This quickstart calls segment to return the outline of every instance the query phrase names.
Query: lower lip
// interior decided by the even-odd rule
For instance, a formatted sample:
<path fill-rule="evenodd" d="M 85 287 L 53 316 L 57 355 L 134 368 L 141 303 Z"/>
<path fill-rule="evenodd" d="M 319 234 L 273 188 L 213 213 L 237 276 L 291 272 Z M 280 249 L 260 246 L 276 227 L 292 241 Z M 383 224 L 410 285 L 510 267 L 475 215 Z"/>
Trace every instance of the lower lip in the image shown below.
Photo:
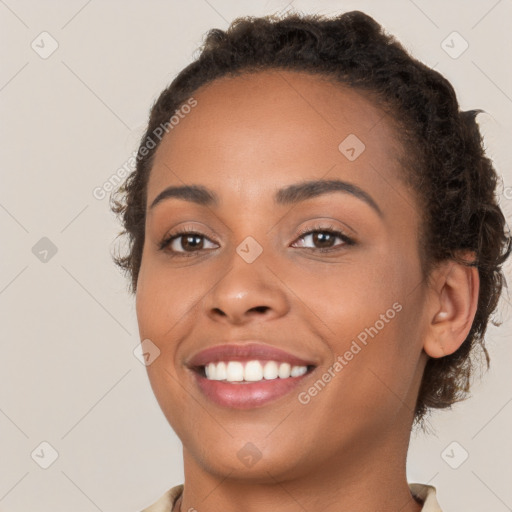
<path fill-rule="evenodd" d="M 248 409 L 261 407 L 282 397 L 292 392 L 311 372 L 309 372 L 299 377 L 292 377 L 284 379 L 279 378 L 254 382 L 229 383 L 224 381 L 210 380 L 194 371 L 195 377 L 201 391 L 211 400 L 215 403 L 222 406 L 238 409 Z"/>

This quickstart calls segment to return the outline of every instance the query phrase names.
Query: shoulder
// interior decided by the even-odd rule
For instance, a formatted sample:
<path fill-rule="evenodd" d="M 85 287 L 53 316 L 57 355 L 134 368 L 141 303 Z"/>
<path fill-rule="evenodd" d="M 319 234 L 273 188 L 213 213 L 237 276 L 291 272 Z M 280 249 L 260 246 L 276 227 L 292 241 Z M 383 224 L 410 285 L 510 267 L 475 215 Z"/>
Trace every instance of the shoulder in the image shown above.
<path fill-rule="evenodd" d="M 442 512 L 436 496 L 436 488 L 432 486 L 424 484 L 416 483 L 409 483 L 409 487 L 412 494 L 420 499 L 423 503 L 423 507 L 421 512 Z"/>
<path fill-rule="evenodd" d="M 164 493 L 158 500 L 148 507 L 143 509 L 141 512 L 171 512 L 174 504 L 183 491 L 183 484 L 176 486 L 171 488 Z"/>

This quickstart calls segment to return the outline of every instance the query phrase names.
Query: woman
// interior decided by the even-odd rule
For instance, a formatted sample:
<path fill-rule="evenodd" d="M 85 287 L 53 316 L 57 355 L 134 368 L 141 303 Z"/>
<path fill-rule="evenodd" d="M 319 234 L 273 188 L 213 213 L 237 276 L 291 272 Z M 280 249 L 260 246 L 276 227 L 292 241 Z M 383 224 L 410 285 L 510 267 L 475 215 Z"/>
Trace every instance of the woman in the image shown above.
<path fill-rule="evenodd" d="M 371 511 L 431 512 L 440 510 L 433 486 L 406 482 L 406 458 L 411 428 L 424 422 L 430 408 L 445 408 L 467 396 L 472 353 L 483 348 L 485 329 L 505 283 L 501 268 L 512 247 L 495 194 L 497 175 L 484 151 L 475 118 L 478 111 L 460 112 L 453 88 L 442 76 L 414 59 L 371 18 L 357 10 L 332 18 L 300 15 L 236 19 L 227 31 L 211 30 L 199 57 L 178 75 L 153 106 L 147 131 L 140 144 L 136 171 L 128 178 L 112 208 L 122 216 L 130 253 L 115 260 L 131 276 L 141 340 L 152 357 L 146 365 L 151 386 L 166 418 L 183 443 L 185 484 L 170 489 L 145 511 Z"/>

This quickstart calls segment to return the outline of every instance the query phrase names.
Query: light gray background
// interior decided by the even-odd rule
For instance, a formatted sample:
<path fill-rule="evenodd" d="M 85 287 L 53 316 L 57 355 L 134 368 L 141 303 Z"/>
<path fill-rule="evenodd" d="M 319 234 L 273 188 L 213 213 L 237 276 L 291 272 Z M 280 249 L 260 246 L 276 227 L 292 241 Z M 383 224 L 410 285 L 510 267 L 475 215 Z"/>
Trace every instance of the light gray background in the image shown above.
<path fill-rule="evenodd" d="M 0 80 L 1 158 L 2 166 L 0 196 L 1 248 L 0 303 L 2 318 L 0 373 L 0 511 L 136 511 L 147 505 L 183 479 L 180 445 L 155 401 L 143 366 L 132 352 L 139 341 L 133 300 L 127 292 L 127 283 L 112 263 L 110 253 L 120 227 L 108 208 L 108 199 L 96 200 L 92 192 L 127 162 L 143 132 L 150 106 L 158 94 L 193 57 L 205 32 L 212 27 L 225 28 L 234 17 L 247 14 L 260 15 L 291 9 L 332 14 L 359 9 L 375 17 L 419 59 L 443 73 L 455 86 L 462 109 L 483 108 L 489 113 L 479 117 L 489 154 L 503 176 L 502 204 L 510 221 L 512 212 L 511 133 L 512 108 L 511 37 L 512 0 L 452 1 L 277 1 L 192 0 L 188 1 L 32 1 L 0 0 L 1 61 Z M 511 298 L 500 303 L 501 328 L 490 327 L 487 339 L 493 368 L 475 388 L 471 401 L 433 416 L 431 423 L 437 434 L 413 436 L 408 466 L 409 480 L 435 484 L 444 512 L 491 510 L 497 512 L 512 510 L 511 427 L 512 414 L 511 365 Z M 441 43 L 456 30 L 470 45 L 456 60 L 447 54 Z M 31 250 L 45 236 L 57 247 L 57 253 L 43 262 Z M 31 47 L 33 40 L 41 52 L 52 48 L 44 30 L 60 45 L 46 60 Z M 43 442 L 49 443 L 60 455 L 47 470 L 39 466 L 52 452 Z M 457 469 L 451 468 L 463 459 L 466 450 L 470 457 Z M 444 43 L 461 50 L 462 41 Z"/>

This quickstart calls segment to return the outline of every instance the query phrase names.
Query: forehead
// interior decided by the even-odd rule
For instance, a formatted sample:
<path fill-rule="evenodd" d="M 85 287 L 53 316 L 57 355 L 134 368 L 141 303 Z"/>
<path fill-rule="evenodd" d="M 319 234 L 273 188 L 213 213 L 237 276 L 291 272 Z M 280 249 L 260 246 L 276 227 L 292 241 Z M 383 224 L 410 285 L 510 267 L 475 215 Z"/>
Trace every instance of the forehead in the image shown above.
<path fill-rule="evenodd" d="M 148 204 L 164 187 L 174 184 L 202 184 L 214 189 L 235 192 L 239 199 L 275 188 L 307 178 L 346 179 L 358 185 L 383 186 L 397 176 L 399 167 L 396 156 L 402 149 L 388 116 L 362 92 L 331 82 L 322 76 L 292 71 L 274 70 L 218 79 L 198 89 L 193 95 L 197 103 L 164 138 L 157 151 L 148 184 Z"/>

